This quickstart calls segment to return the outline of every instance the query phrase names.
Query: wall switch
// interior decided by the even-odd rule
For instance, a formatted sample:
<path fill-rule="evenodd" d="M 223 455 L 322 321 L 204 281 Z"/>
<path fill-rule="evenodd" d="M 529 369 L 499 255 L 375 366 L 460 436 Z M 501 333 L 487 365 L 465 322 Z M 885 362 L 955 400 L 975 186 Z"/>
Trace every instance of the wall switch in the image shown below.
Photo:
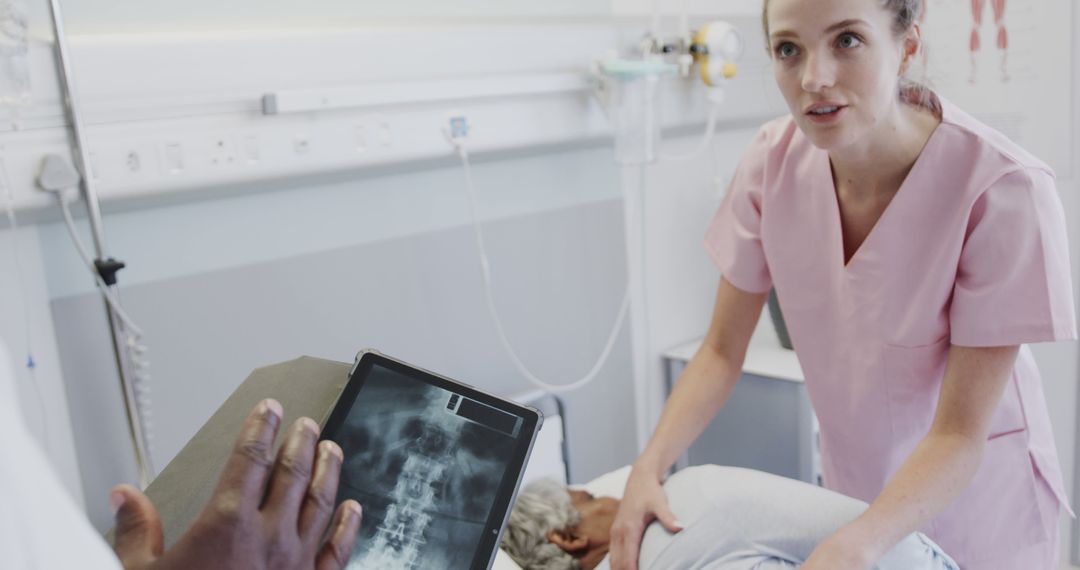
<path fill-rule="evenodd" d="M 172 174 L 181 173 L 184 169 L 183 149 L 181 143 L 177 142 L 166 143 L 164 150 L 164 168 L 167 173 Z"/>
<path fill-rule="evenodd" d="M 259 141 L 257 137 L 252 135 L 250 135 L 244 138 L 243 152 L 245 161 L 249 164 L 253 164 L 259 162 L 260 158 L 260 154 Z"/>
<path fill-rule="evenodd" d="M 390 148 L 393 144 L 393 133 L 389 121 L 385 119 L 380 119 L 378 122 L 378 139 L 381 146 L 385 148 Z"/>

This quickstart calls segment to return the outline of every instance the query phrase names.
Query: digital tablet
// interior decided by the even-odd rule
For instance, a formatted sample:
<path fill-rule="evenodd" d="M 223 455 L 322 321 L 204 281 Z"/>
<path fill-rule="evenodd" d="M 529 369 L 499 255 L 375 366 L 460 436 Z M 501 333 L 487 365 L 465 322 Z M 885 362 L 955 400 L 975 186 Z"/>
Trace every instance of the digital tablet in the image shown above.
<path fill-rule="evenodd" d="M 364 508 L 361 528 L 348 570 L 487 570 L 491 564 L 543 416 L 538 410 L 491 395 L 470 386 L 418 368 L 368 349 L 358 354 L 349 379 L 323 430 L 323 438 L 338 442 L 345 455 L 337 501 L 356 499 Z"/>

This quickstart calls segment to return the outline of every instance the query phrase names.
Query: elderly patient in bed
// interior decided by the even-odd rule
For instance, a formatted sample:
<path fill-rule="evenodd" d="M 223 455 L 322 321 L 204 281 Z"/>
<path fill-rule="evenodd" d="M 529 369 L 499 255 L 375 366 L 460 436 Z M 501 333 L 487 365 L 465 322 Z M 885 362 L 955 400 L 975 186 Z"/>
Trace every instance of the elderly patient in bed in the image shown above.
<path fill-rule="evenodd" d="M 671 476 L 663 485 L 671 508 L 685 529 L 673 535 L 656 523 L 646 528 L 639 556 L 639 569 L 781 570 L 797 568 L 819 543 L 868 508 L 866 503 L 809 484 L 753 470 L 709 465 L 687 468 Z M 586 491 L 569 489 L 554 481 L 546 480 L 532 483 L 521 492 L 512 512 L 501 546 L 525 570 L 606 569 L 611 526 L 620 501 L 614 497 L 594 497 Z M 924 535 L 916 533 L 905 538 L 874 567 L 879 570 L 957 570 L 955 563 Z"/>

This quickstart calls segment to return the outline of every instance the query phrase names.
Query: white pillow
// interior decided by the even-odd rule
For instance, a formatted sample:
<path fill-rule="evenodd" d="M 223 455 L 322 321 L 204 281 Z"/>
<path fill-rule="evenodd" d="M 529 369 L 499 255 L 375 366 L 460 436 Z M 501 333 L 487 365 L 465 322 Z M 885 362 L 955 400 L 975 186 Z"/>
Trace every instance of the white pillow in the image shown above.
<path fill-rule="evenodd" d="M 499 548 L 492 566 L 490 570 L 523 570 L 506 552 Z"/>
<path fill-rule="evenodd" d="M 628 465 L 623 467 L 601 475 L 582 485 L 571 485 L 570 488 L 584 490 L 596 497 L 611 497 L 622 500 L 626 484 L 632 468 L 632 466 Z"/>
<path fill-rule="evenodd" d="M 626 466 L 601 475 L 582 485 L 570 485 L 571 488 L 584 490 L 597 497 L 613 497 L 621 500 L 632 466 Z M 492 566 L 492 570 L 522 570 L 520 566 L 505 552 L 500 547 Z"/>

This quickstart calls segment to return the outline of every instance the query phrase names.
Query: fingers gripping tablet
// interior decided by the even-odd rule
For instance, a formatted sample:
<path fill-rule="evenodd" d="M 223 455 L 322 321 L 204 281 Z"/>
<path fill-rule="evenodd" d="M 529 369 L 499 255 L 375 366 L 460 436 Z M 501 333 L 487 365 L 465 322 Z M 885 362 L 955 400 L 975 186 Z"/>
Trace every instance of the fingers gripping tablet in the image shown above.
<path fill-rule="evenodd" d="M 538 411 L 483 392 L 464 384 L 414 367 L 372 351 L 361 352 L 346 387 L 326 425 L 323 436 L 340 444 L 345 456 L 337 500 L 356 499 L 364 506 L 364 517 L 360 534 L 350 562 L 350 569 L 489 569 L 542 417 Z"/>

